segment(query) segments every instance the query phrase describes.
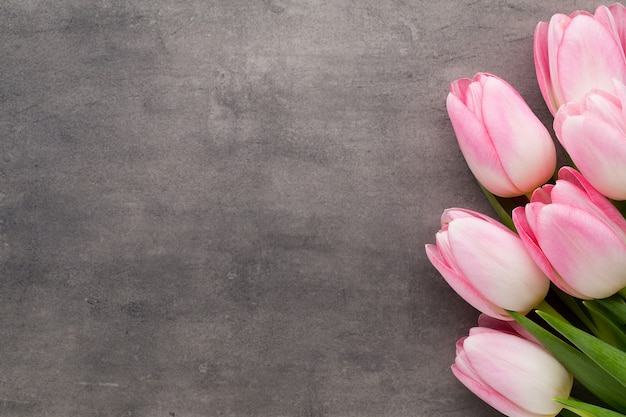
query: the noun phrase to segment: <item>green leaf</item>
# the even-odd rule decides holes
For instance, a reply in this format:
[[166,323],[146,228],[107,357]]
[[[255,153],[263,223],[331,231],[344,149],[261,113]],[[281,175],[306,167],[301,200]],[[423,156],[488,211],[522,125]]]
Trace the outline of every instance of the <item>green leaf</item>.
[[579,416],[584,417],[626,417],[625,415],[617,412],[590,404],[575,400],[571,399],[556,399],[554,400],[563,405],[565,409],[569,410],[575,413]]
[[506,226],[514,232],[518,232],[517,231],[511,217],[510,210],[505,209],[502,204],[495,195],[490,192],[483,186],[479,183],[480,187],[495,211],[498,215],[505,226]]
[[605,299],[595,300],[596,304],[597,303],[612,314],[612,316],[626,326],[626,303],[622,297],[618,295],[613,296]]
[[564,292],[552,284],[551,288],[563,302],[578,318],[589,330],[595,334],[597,334],[599,330],[596,327],[593,321],[586,311],[581,307],[580,300]]
[[596,334],[600,339],[623,351],[626,351],[626,334],[624,331],[624,327],[615,322],[611,314],[606,311],[597,301],[593,300],[594,301],[584,301],[583,304],[591,313],[598,329],[598,334]]
[[575,417],[579,415],[565,408],[563,408],[558,415],[558,416],[565,417]]
[[561,363],[578,381],[583,386],[591,393],[605,403],[621,412],[626,412],[626,395],[623,388],[616,380],[593,361],[579,350],[559,338],[528,318],[516,312],[508,311],[511,316],[530,333],[549,351],[558,359]]
[[547,322],[552,327],[560,333],[609,374],[613,376],[622,386],[622,390],[626,395],[626,357],[626,353],[591,335],[567,323],[544,312],[538,311],[537,314]]

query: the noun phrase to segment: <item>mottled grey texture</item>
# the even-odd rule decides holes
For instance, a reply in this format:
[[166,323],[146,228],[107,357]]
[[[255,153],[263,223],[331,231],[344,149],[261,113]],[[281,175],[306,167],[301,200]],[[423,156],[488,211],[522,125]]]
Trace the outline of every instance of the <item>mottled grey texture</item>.
[[536,24],[556,12],[595,8],[591,1],[544,1],[290,0],[3,0],[0,4],[0,260],[0,414],[4,416],[174,416],[311,417],[498,416],[454,379],[448,367],[454,359],[454,343],[474,324],[478,314],[451,291],[427,261],[422,245],[433,241],[441,210],[452,205],[490,212],[457,147],[444,107],[449,81],[481,71],[495,72],[516,86],[544,121],[551,120],[535,83],[531,38]]

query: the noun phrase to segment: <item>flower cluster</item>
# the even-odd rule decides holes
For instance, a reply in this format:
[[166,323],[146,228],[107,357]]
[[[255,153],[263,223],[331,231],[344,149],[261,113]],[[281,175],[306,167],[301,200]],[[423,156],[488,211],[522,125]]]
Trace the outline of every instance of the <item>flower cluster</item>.
[[[478,326],[458,342],[453,374],[473,393],[507,416],[530,417],[565,415],[594,416],[626,416],[626,222],[624,213],[626,192],[626,7],[620,4],[598,7],[594,14],[583,11],[554,15],[549,22],[539,22],[534,35],[534,56],[537,79],[543,97],[554,119],[552,128],[571,164],[557,168],[557,152],[550,133],[511,84],[487,72],[453,82],[445,105],[464,158],[503,223],[475,211],[458,208],[445,209],[435,244],[425,245],[429,260],[453,289],[481,313]],[[569,396],[576,381],[587,403]]]

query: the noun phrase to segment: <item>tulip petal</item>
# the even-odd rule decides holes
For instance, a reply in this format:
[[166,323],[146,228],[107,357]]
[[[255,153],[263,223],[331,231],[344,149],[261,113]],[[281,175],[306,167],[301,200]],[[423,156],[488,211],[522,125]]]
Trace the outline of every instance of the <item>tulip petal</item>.
[[598,6],[594,14],[594,18],[599,21],[612,33],[613,33],[618,43],[622,45],[626,45],[625,41],[626,39],[626,22],[625,9],[623,5],[617,3],[607,7],[603,5]]
[[616,3],[609,6],[608,7],[613,17],[618,36],[623,47],[626,46],[626,7],[620,3]]
[[511,326],[512,321],[505,321],[499,320],[484,314],[480,314],[478,319],[478,323],[479,327],[475,327],[470,329],[470,336],[475,329],[488,329],[496,331],[504,332],[513,334]]
[[[619,126],[626,126],[626,85],[622,81],[618,80],[614,80],[614,87],[615,95],[619,101],[621,106],[622,112],[622,116],[620,120],[623,124]],[[624,132],[626,135],[626,128],[624,128]]]
[[542,347],[517,336],[503,333],[497,334],[478,334],[467,338],[463,343],[463,347],[467,360],[485,383],[496,390],[513,403],[522,406],[527,412],[542,415],[555,415],[562,409],[552,398],[559,397],[568,398],[572,385],[572,377],[558,361]]
[[544,184],[552,175],[556,166],[556,151],[551,137],[548,131],[530,109],[518,92],[502,80],[492,76],[485,81],[483,88],[482,105],[484,123],[503,168],[508,178],[518,190],[532,190]]
[[551,268],[547,259],[543,254],[539,246],[532,227],[528,218],[527,215],[532,214],[532,210],[537,207],[541,207],[542,203],[531,203],[523,207],[516,207],[512,212],[512,218],[517,231],[527,251],[537,265],[547,274],[550,272]]
[[[505,321],[494,318],[484,314],[481,314],[479,318],[479,327],[474,327],[470,328],[469,333],[470,336],[475,334],[490,333],[499,333],[507,331],[512,334],[511,331],[510,323],[515,323],[511,321]],[[480,317],[487,318],[495,322],[502,323],[502,330],[488,327],[483,327],[480,323]],[[507,328],[509,330],[503,330]]]
[[[587,212],[605,222],[606,225],[617,233],[626,241],[626,235],[622,229],[616,225],[610,216],[589,197],[584,188],[573,182],[565,180],[562,175],[557,181],[556,185],[551,193],[552,203],[575,207]],[[605,203],[610,205],[612,209],[616,210],[603,195],[602,198]]]
[[[570,167],[566,166],[560,169],[558,175],[560,182],[566,181],[572,183],[582,190],[583,190],[587,197],[599,211],[601,213],[600,217],[607,219],[607,223],[612,223],[618,228],[623,231],[626,231],[626,220],[614,206],[588,182],[586,178],[577,171]],[[559,200],[563,197],[559,196]]]
[[593,118],[604,122],[624,132],[626,127],[625,120],[623,120],[622,105],[618,94],[623,92],[621,83],[613,79],[613,86],[614,94],[601,90],[593,90],[584,96],[580,102],[580,108],[578,113],[586,118]]
[[589,91],[595,88],[611,91],[613,90],[613,78],[620,79],[625,79],[626,73],[626,66],[622,49],[611,32],[601,23],[589,15],[581,14],[572,19],[564,32],[558,49],[557,58],[558,77],[565,102],[580,100]]
[[513,403],[505,397],[489,387],[480,383],[480,382],[465,373],[466,368],[462,368],[456,362],[451,368],[453,373],[462,384],[483,401],[498,411],[507,416],[512,417],[545,417],[545,414],[538,414],[530,413],[521,408]]
[[572,287],[589,298],[604,298],[614,294],[626,285],[626,246],[617,234],[601,220],[585,211],[575,207],[559,204],[553,204],[543,207],[537,215],[535,233],[543,251],[557,273]]
[[533,192],[530,202],[540,202],[546,204],[552,203],[551,192],[553,188],[555,186],[551,184],[547,184],[537,189]]
[[470,335],[477,333],[476,329],[487,329],[493,332],[502,332],[522,337],[525,339],[534,343],[541,344],[533,335],[516,321],[504,321],[489,316],[485,314],[481,314],[478,319],[478,323],[479,327],[470,329]]
[[519,237],[513,233],[490,225],[481,220],[473,218],[461,218],[450,224],[448,231],[448,237],[455,261],[459,271],[479,293],[483,295],[486,300],[505,309],[526,313],[540,302],[545,296],[549,288],[549,281],[533,261],[526,251]]
[[555,87],[552,82],[550,75],[550,67],[548,47],[548,31],[549,25],[545,22],[540,22],[535,29],[534,38],[534,58],[536,74],[541,93],[551,113],[555,114],[558,108],[559,101],[554,96]]
[[[535,226],[535,219],[538,213],[545,204],[540,203],[531,203],[523,207],[518,207],[513,210],[512,217],[514,223],[525,249],[539,268],[556,286],[567,293],[580,298],[588,298],[568,285],[554,269],[539,245],[533,229]],[[527,217],[530,216],[531,220]]]
[[510,232],[508,228],[501,223],[494,219],[488,216],[478,212],[472,210],[460,208],[450,208],[443,211],[441,218],[441,222],[442,226],[447,226],[452,221],[456,219],[463,218],[475,218],[483,220],[505,231]]
[[570,17],[562,14],[554,14],[550,20],[548,28],[548,36],[547,41],[548,53],[548,57],[550,69],[550,76],[553,89],[553,97],[555,104],[553,114],[558,110],[559,106],[565,103],[566,101],[560,84],[558,66],[558,53],[565,29],[569,26],[571,19]]
[[443,259],[437,246],[428,244],[426,248],[427,257],[451,288],[469,304],[473,307],[482,312],[491,316],[504,320],[512,320],[508,314],[502,309],[491,304],[461,275],[452,268]]
[[478,119],[458,97],[450,92],[446,102],[448,114],[458,140],[459,146],[470,169],[478,181],[486,188],[494,194],[504,196],[520,195],[524,193],[514,187],[504,174],[504,170],[483,123]]
[[579,170],[596,189],[609,198],[620,200],[626,200],[626,167],[624,163],[626,159],[626,137],[612,126],[597,119],[580,116],[574,116],[566,119],[563,123],[561,131],[561,141]]
[[450,92],[455,96],[461,100],[464,104],[468,102],[467,92],[469,91],[469,87],[473,81],[468,78],[462,78],[455,81],[450,84]]

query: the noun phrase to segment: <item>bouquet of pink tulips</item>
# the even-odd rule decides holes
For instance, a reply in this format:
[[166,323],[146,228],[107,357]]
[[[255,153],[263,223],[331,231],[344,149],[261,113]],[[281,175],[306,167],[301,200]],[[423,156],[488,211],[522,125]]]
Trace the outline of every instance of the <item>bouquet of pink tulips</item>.
[[425,245],[429,260],[458,294],[481,313],[476,327],[457,343],[453,373],[470,391],[507,416],[524,417],[572,416],[597,417],[626,416],[626,221],[624,217],[626,194],[626,8],[620,4],[598,7],[594,15],[583,11],[554,15],[549,23],[539,22],[534,35],[535,68],[541,92],[554,118],[554,131],[571,163],[557,169],[556,150],[551,135],[512,86],[494,75],[483,73],[453,82],[447,100],[447,110],[462,152],[470,168],[502,222],[471,210],[455,208],[444,210],[435,244]]

